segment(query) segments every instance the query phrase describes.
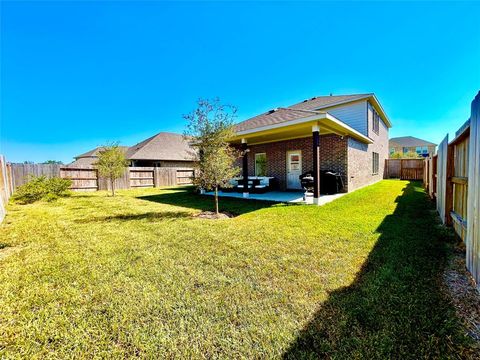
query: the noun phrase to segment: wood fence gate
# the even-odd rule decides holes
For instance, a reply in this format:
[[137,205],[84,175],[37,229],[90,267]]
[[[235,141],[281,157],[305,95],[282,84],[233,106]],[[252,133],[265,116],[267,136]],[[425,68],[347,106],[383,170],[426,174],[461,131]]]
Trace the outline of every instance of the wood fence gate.
[[423,180],[424,176],[424,159],[386,159],[386,171],[385,178],[399,178],[402,180]]

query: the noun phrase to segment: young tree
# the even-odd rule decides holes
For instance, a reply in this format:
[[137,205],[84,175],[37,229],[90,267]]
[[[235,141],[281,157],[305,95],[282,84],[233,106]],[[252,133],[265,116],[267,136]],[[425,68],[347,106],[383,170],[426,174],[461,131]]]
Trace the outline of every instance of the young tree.
[[98,160],[94,164],[97,168],[100,175],[109,179],[111,187],[112,196],[115,196],[115,180],[121,177],[125,169],[128,165],[128,162],[125,157],[125,153],[119,148],[118,143],[111,143],[113,144],[106,145],[102,147],[98,154]]
[[194,111],[183,116],[187,123],[187,127],[184,135],[190,141],[191,145],[197,152],[198,163],[197,164],[198,170],[194,179],[194,183],[198,188],[208,190],[214,190],[215,194],[215,213],[219,215],[218,194],[219,187],[230,187],[229,180],[238,175],[240,168],[233,166],[238,156],[237,151],[229,145],[228,140],[234,136],[233,123],[236,116],[236,108],[230,105],[225,105],[221,104],[219,98],[211,100],[203,99],[198,100],[197,107]]

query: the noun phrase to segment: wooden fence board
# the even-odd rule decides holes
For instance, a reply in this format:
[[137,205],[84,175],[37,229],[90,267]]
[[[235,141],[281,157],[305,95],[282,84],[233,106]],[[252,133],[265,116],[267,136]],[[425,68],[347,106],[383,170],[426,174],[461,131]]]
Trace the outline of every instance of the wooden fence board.
[[4,155],[0,155],[0,222],[2,222],[6,214],[6,206],[9,200],[9,199],[13,192],[13,179],[11,170],[10,166],[6,162]]
[[93,168],[80,168],[64,167],[60,169],[59,177],[71,179],[72,181],[71,189],[77,191],[98,191],[98,177],[97,170]]
[[466,263],[468,268],[476,282],[478,290],[480,290],[480,197],[480,91],[473,101],[471,106],[470,127],[468,159],[468,183],[467,206],[467,218],[465,243],[466,245]]
[[437,191],[436,196],[436,202],[437,210],[443,223],[447,222],[446,221],[446,211],[445,213],[446,206],[445,202],[446,198],[446,190],[447,160],[448,138],[448,133],[447,135],[438,146],[437,157],[437,183],[436,187]]
[[452,182],[452,210],[451,214],[453,222],[452,224],[457,234],[465,241],[466,233],[467,206],[468,184],[468,162],[469,140],[468,136],[464,137],[458,143],[450,144],[453,148],[453,153],[454,157],[453,164],[453,176],[450,181]]

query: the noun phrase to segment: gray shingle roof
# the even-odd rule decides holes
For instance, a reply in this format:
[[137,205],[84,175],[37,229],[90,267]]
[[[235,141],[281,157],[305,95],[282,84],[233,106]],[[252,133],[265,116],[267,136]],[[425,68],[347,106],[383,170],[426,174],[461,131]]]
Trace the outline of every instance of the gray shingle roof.
[[93,156],[89,157],[80,157],[78,158],[73,162],[65,166],[68,167],[80,167],[78,168],[87,167],[92,167],[93,165],[98,159],[96,156]]
[[[103,149],[105,147],[97,147],[87,152],[80,155],[78,155],[74,157],[75,159],[92,157],[94,158],[98,157],[98,155],[99,151]],[[119,146],[119,148],[126,152],[130,148],[127,146]]]
[[407,147],[428,146],[436,146],[437,144],[421,139],[415,137],[409,136],[403,136],[405,137],[401,137],[391,138],[389,141],[390,146]]
[[355,101],[373,96],[373,94],[354,94],[351,95],[322,96],[311,98],[285,108],[280,108],[268,111],[264,113],[244,121],[235,126],[235,131],[242,131],[254,129],[260,127],[276,124],[302,118],[313,115],[315,113],[309,111],[319,110],[343,103]]
[[169,133],[165,132],[161,132],[129,148],[126,155],[127,159],[136,160],[164,160],[187,161],[191,161],[195,159],[195,152],[181,134]]

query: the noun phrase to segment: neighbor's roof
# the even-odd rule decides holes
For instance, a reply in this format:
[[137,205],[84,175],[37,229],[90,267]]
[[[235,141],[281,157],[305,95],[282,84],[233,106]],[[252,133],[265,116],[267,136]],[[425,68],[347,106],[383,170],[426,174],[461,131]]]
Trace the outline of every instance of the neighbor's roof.
[[161,132],[129,148],[126,154],[127,159],[138,160],[164,160],[187,161],[195,160],[195,153],[188,143],[188,141],[180,134]]
[[235,131],[243,131],[276,124],[293,120],[300,119],[306,116],[306,111],[312,111],[311,115],[316,111],[339,105],[348,103],[364,99],[372,99],[373,104],[382,115],[389,128],[391,124],[378,101],[373,93],[368,94],[337,95],[333,96],[324,96],[314,97],[288,107],[284,107],[271,110],[242,122],[235,126]]
[[[103,147],[97,147],[87,152],[80,155],[75,156],[74,158],[76,159],[83,158],[87,158],[91,157],[95,158],[98,157],[98,152],[105,148]],[[126,151],[130,148],[127,146],[117,146],[125,152],[128,152]]]
[[406,147],[428,146],[436,146],[437,144],[421,139],[415,137],[409,136],[403,136],[405,137],[401,137],[391,138],[389,141],[390,146]]
[[71,163],[66,165],[66,167],[80,167],[78,168],[87,167],[92,167],[94,163],[98,160],[98,158],[94,156],[90,156],[92,157],[79,157],[74,161]]

